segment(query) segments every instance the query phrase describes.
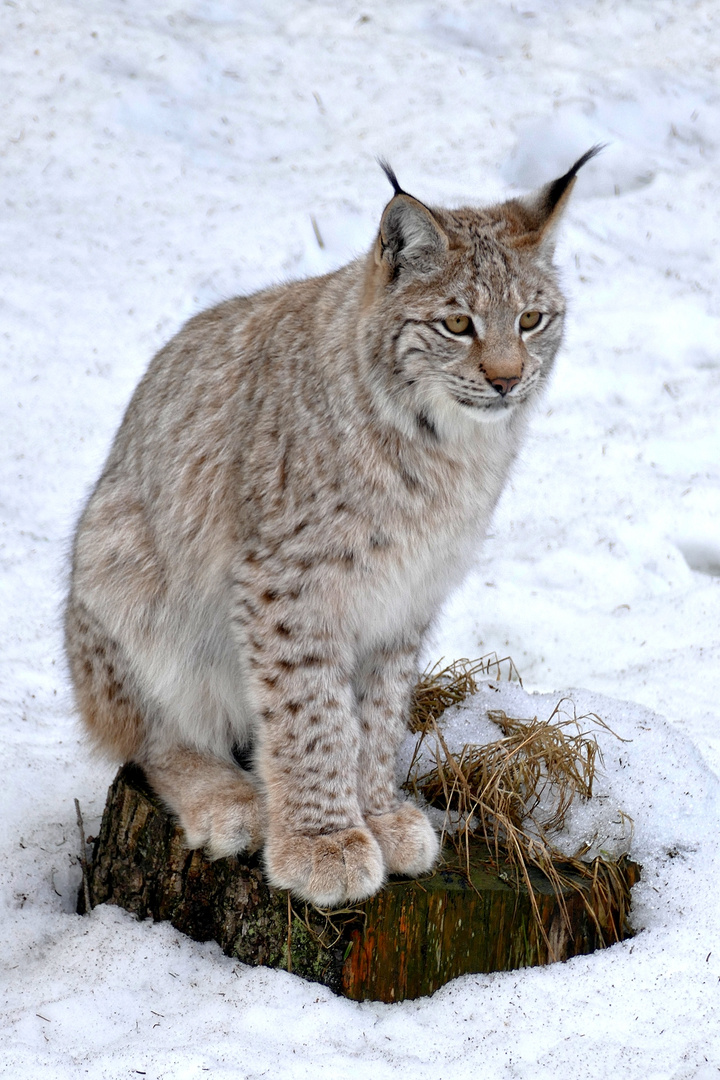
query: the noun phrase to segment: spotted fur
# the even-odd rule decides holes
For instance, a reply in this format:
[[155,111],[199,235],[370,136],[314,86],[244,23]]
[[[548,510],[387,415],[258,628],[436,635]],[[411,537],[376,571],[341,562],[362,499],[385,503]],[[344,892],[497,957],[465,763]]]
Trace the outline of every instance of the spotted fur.
[[[137,761],[184,829],[188,843],[217,856],[262,845],[269,881],[317,904],[338,904],[372,895],[389,873],[422,874],[434,865],[438,839],[423,813],[402,799],[395,782],[395,754],[404,733],[419,648],[442,603],[470,566],[519,447],[530,407],[547,381],[562,335],[564,303],[551,262],[553,233],[581,162],[533,196],[484,209],[430,209],[395,185],[372,251],[334,273],[229,301],[192,319],[157,356],[135,392],[103,472],[78,525],[66,622],[67,648],[80,711],[94,743],[114,758]],[[543,315],[537,328],[522,332],[517,320],[530,309]],[[444,322],[451,316],[467,316],[467,330],[454,334]],[[250,759],[250,770],[237,765],[239,749]]]

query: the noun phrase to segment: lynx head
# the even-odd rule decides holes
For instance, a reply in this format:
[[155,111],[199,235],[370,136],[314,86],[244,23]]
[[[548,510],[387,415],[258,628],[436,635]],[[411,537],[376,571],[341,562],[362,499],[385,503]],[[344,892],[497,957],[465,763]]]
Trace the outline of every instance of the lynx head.
[[[401,188],[393,171],[385,162],[380,163],[396,192],[384,211],[369,267],[368,307],[384,337],[383,361],[378,341],[372,352],[391,384],[394,401],[403,402],[444,430],[460,424],[460,415],[484,422],[507,418],[539,391],[547,378],[562,338],[564,301],[551,260],[557,227],[580,168],[602,148],[594,146],[563,175],[530,195],[484,209],[468,208],[453,210],[429,208]],[[387,340],[393,341],[390,373],[388,369]]]

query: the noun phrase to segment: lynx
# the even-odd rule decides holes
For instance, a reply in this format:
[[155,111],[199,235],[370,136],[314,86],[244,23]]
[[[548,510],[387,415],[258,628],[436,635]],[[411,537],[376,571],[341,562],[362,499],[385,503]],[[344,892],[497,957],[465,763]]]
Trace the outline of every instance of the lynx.
[[155,357],[133,396],[102,474],[78,523],[66,620],[66,645],[80,713],[95,744],[112,758],[141,764],[153,789],[178,819],[190,848],[204,847],[212,858],[262,848],[269,883],[323,907],[361,900],[380,888],[390,873],[417,877],[432,868],[438,854],[438,838],[422,810],[401,796],[395,778],[396,752],[405,732],[419,649],[441,605],[471,565],[516,454],[532,407],[549,376],[562,337],[564,302],[552,264],[554,234],[579,169],[599,150],[594,146],[563,176],[527,196],[486,208],[432,209],[402,190],[390,166],[380,162],[394,190],[369,253],[332,273],[230,300],[191,319]]

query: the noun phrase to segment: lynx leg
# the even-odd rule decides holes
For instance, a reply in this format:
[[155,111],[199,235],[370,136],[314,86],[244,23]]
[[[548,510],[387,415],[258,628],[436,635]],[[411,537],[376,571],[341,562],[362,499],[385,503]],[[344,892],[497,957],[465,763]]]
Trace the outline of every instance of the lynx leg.
[[255,767],[263,787],[267,816],[264,858],[269,883],[322,907],[366,899],[380,888],[386,877],[381,848],[364,822],[357,791],[359,728],[342,642],[310,620],[307,604],[301,607],[275,586],[258,597],[256,631],[248,634],[248,675],[258,714]]
[[268,814],[264,859],[269,881],[276,887],[290,890],[301,898],[324,907],[362,900],[379,890],[386,878],[382,854],[376,840],[364,823],[357,795],[358,724],[350,709],[350,690],[339,685],[328,688],[329,678],[315,680],[306,672],[283,680],[284,693],[274,708],[265,710],[255,761],[265,789]]
[[66,648],[74,684],[77,705],[84,724],[95,745],[112,759],[128,761],[136,754],[144,739],[144,718],[140,699],[130,675],[127,659],[121,647],[107,632],[86,605],[71,595],[66,614]]
[[437,837],[425,814],[410,802],[403,800],[397,788],[395,773],[396,753],[407,730],[406,721],[410,697],[416,678],[417,642],[399,644],[377,653],[364,664],[357,686],[358,705],[360,716],[361,741],[359,758],[360,788],[366,823],[378,842],[389,872],[414,877],[431,870],[440,849]]
[[161,764],[141,762],[151,787],[176,817],[185,833],[187,846],[194,849],[204,847],[210,858],[220,858],[243,851],[252,852],[262,844],[261,816],[257,789],[249,774],[237,766],[183,747],[169,752]]

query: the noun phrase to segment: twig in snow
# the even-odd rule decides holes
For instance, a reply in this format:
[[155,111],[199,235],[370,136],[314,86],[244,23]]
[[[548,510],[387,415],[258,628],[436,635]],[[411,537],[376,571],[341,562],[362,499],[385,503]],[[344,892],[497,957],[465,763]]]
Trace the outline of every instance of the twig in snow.
[[92,909],[90,894],[89,876],[86,853],[86,844],[84,826],[82,815],[79,802],[77,798],[74,799],[78,826],[80,834],[81,848],[81,853],[80,858],[82,871],[83,885],[83,889],[86,913],[89,914]]
[[324,249],[325,245],[316,220],[314,216],[311,213],[310,218],[313,228],[318,245],[320,249]]
[[292,957],[291,953],[292,937],[292,908],[290,892],[288,890],[287,897],[288,918],[287,939],[287,971],[292,974]]

